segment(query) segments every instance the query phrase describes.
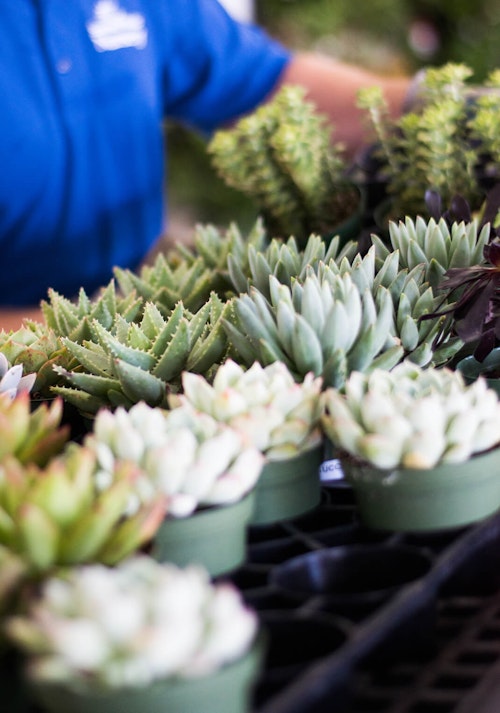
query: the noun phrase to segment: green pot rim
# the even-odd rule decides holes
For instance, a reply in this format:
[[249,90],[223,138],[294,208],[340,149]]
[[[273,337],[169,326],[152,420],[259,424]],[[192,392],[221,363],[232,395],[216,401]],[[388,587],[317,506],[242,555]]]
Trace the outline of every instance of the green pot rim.
[[267,461],[262,470],[255,489],[255,506],[251,521],[251,525],[261,525],[293,518],[306,513],[318,506],[321,499],[321,484],[319,471],[324,455],[324,443],[322,442],[316,446],[288,459]]
[[500,508],[500,446],[489,451],[475,456],[463,463],[451,464],[442,464],[428,470],[402,469],[382,470],[365,463],[357,463],[347,457],[342,460],[346,480],[353,486],[361,520],[366,525],[380,529],[397,530],[418,530],[441,529],[466,525],[488,517]]
[[167,561],[183,566],[193,563],[202,564],[213,577],[230,571],[241,565],[246,560],[246,540],[247,528],[255,508],[255,489],[253,489],[239,501],[225,505],[207,507],[196,511],[191,516],[184,518],[166,518],[160,526],[153,540],[151,554],[157,560],[163,562]]

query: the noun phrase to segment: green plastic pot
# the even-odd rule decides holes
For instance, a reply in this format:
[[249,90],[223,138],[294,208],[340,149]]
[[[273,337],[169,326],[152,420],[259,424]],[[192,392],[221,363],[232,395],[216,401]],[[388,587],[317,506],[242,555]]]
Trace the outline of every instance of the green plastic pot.
[[322,444],[317,447],[308,450],[290,459],[267,461],[263,468],[255,489],[255,502],[253,514],[251,518],[251,525],[257,525],[267,524],[296,517],[306,513],[318,506],[321,498],[320,466],[323,461],[324,449]]
[[361,521],[368,527],[396,531],[429,531],[464,526],[481,520],[495,513],[500,508],[500,447],[478,455],[465,462],[456,464],[443,464],[428,470],[405,469],[381,470],[365,463],[357,462],[351,458],[342,458],[342,464],[346,478],[352,484]]
[[60,685],[39,684],[33,687],[36,698],[48,713],[249,713],[251,689],[262,667],[264,651],[264,637],[259,636],[247,655],[234,663],[224,667],[213,674],[202,678],[174,679],[159,681],[145,687],[120,689],[98,693],[94,691],[78,690]]
[[500,396],[500,377],[488,376],[497,370],[500,374],[500,347],[492,350],[482,362],[478,361],[472,354],[459,361],[456,366],[456,369],[461,372],[465,380],[469,384],[476,380],[479,376],[483,376],[486,380],[489,388],[495,390]]
[[194,563],[203,565],[213,577],[230,571],[241,565],[246,560],[246,544],[247,528],[254,509],[254,490],[239,501],[230,505],[208,507],[195,511],[191,516],[184,518],[165,518],[153,540],[151,554],[157,561],[173,563],[182,566]]

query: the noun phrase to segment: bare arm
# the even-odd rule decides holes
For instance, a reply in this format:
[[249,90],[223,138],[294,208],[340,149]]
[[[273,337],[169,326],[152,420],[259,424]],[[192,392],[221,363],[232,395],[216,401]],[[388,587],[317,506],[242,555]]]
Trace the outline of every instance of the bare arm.
[[333,125],[333,138],[344,143],[347,152],[351,157],[367,140],[363,112],[356,107],[358,89],[362,87],[373,85],[381,86],[391,112],[395,117],[400,114],[411,79],[410,77],[379,76],[361,68],[338,61],[326,56],[305,52],[296,54],[283,73],[280,84],[286,83],[303,85],[307,90],[309,99],[316,104],[320,112],[330,117]]
[[33,306],[32,307],[20,308],[13,308],[9,309],[5,308],[0,309],[0,330],[3,330],[7,332],[19,329],[22,325],[23,320],[28,319],[42,322],[44,321],[41,310],[40,308]]

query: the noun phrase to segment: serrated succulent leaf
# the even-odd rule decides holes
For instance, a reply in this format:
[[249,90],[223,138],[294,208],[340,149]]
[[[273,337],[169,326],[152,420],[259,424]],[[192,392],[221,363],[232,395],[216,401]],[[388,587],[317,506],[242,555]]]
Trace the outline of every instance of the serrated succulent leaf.
[[127,398],[133,403],[144,401],[152,406],[158,406],[164,402],[166,391],[165,383],[161,379],[137,366],[124,361],[120,359],[115,359],[115,370],[121,386],[121,389]]

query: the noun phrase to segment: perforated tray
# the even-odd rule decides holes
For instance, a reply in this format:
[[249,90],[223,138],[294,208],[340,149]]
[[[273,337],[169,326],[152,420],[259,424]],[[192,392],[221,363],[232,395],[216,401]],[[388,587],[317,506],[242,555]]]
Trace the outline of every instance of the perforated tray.
[[249,533],[247,562],[229,577],[241,590],[247,602],[258,611],[270,639],[265,669],[255,689],[253,713],[500,713],[500,514],[471,527],[428,534],[378,532],[364,528],[359,522],[352,490],[341,481],[323,484],[321,505],[306,516],[271,526],[252,527]]

